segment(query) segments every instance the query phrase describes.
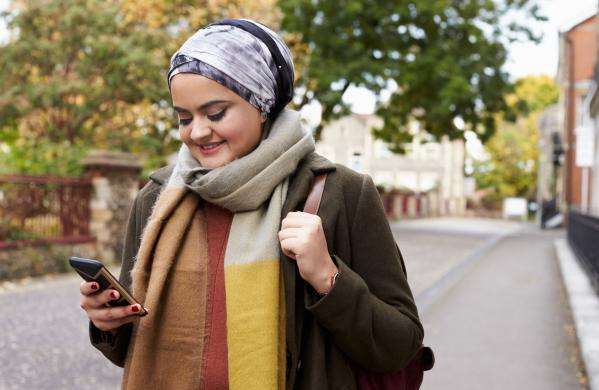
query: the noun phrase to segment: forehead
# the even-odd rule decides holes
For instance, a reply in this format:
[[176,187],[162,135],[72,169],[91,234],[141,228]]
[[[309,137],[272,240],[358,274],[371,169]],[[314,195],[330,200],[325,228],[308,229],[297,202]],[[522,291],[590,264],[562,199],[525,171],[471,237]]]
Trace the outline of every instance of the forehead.
[[174,104],[179,106],[192,105],[200,105],[205,102],[216,99],[225,100],[231,100],[235,101],[241,98],[236,94],[222,85],[204,76],[191,73],[181,73],[174,76],[171,81],[171,96]]

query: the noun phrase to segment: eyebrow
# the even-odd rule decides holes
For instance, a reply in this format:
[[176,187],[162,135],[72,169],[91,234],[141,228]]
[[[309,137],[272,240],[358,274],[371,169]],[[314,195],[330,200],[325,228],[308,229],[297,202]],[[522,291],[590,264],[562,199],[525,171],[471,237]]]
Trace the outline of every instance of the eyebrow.
[[[210,107],[216,104],[230,102],[226,100],[212,100],[203,104],[198,107],[198,110],[203,110]],[[178,112],[190,113],[189,112],[189,111],[183,108],[176,106],[172,107]]]

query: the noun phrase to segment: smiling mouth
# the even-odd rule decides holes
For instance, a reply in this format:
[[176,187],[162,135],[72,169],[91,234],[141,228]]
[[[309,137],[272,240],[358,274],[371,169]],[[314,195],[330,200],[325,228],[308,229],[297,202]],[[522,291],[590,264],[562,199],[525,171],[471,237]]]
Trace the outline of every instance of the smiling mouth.
[[221,142],[208,144],[206,145],[199,145],[199,149],[207,151],[212,150],[217,148],[221,145],[225,143],[225,141],[223,141]]

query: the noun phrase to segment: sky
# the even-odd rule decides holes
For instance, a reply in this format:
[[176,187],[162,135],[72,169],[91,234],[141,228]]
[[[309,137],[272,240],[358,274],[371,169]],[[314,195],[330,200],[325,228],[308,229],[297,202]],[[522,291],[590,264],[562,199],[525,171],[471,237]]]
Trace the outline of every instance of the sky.
[[506,68],[513,77],[517,78],[532,74],[545,74],[554,76],[557,70],[558,60],[558,31],[565,31],[586,18],[597,12],[598,0],[540,0],[539,3],[545,15],[549,17],[549,22],[537,23],[545,36],[540,44],[527,43],[523,44],[512,44],[510,48],[510,59]]

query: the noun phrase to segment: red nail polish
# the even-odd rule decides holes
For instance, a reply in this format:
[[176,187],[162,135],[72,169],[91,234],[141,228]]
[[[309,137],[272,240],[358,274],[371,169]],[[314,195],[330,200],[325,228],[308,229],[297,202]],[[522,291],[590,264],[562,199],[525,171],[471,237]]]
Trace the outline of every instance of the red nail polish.
[[138,306],[134,306],[130,309],[134,312],[138,312],[139,310]]
[[114,291],[110,293],[110,296],[114,299],[118,298],[117,297],[116,293]]
[[94,282],[91,286],[92,290],[96,290],[98,289],[98,285],[95,283]]

